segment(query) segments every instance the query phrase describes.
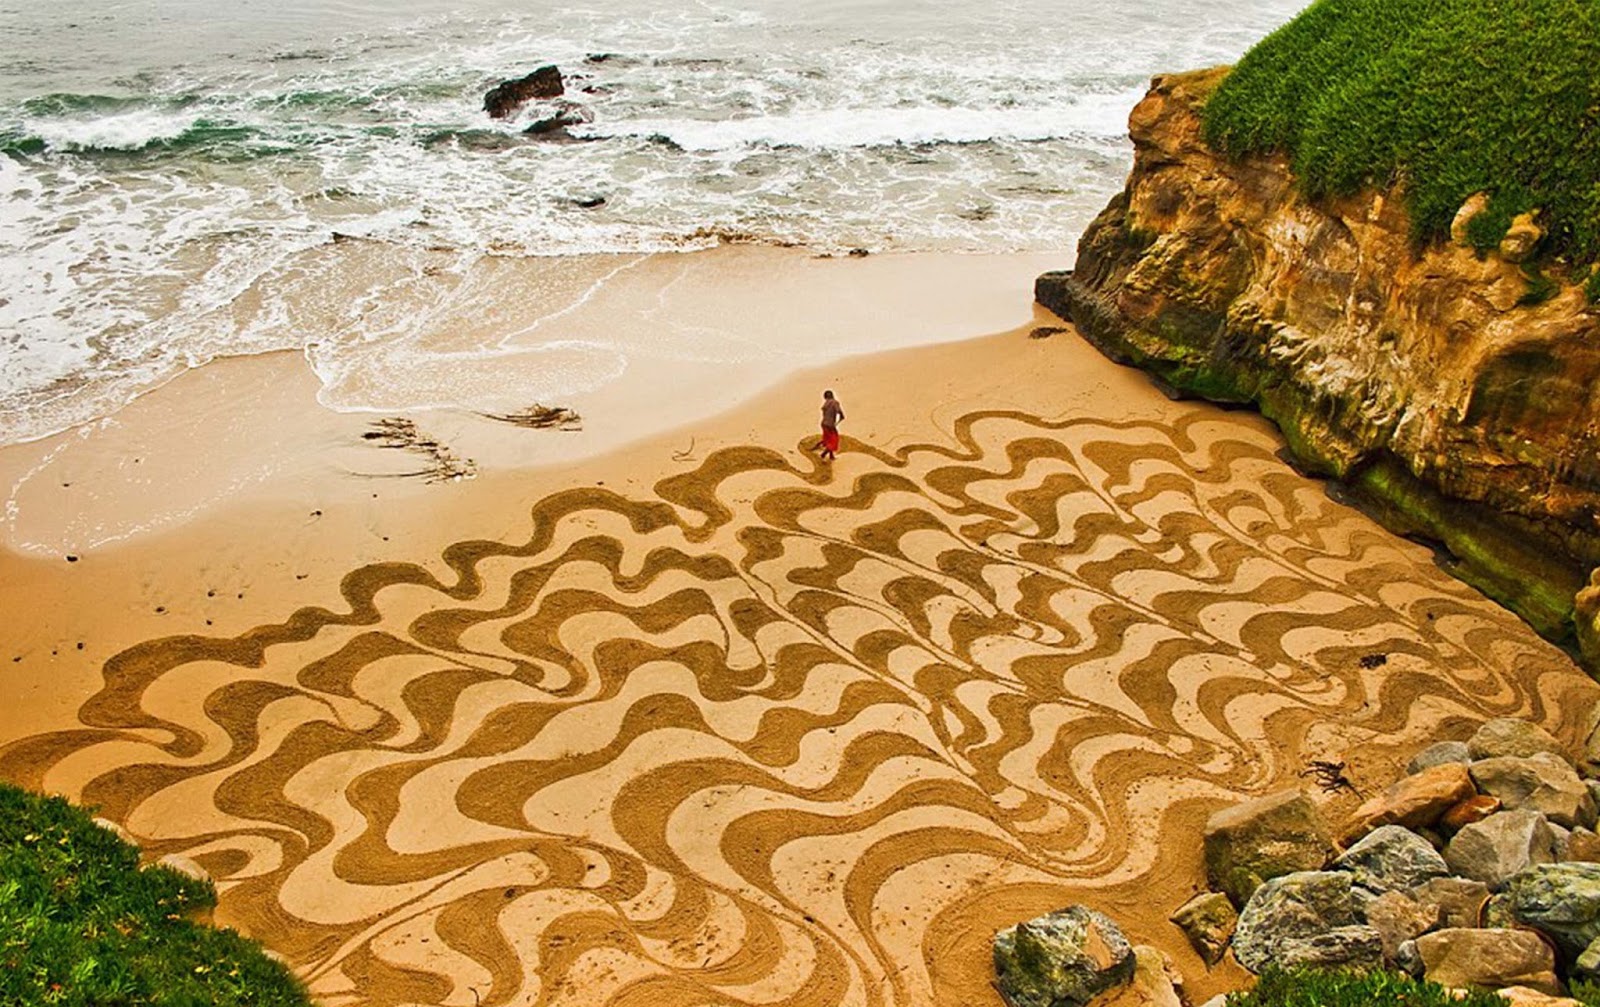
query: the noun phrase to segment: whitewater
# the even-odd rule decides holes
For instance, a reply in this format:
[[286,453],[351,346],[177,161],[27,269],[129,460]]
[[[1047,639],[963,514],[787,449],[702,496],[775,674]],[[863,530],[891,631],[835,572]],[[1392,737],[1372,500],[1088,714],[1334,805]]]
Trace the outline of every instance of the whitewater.
[[[570,303],[634,256],[742,243],[800,246],[817,254],[1057,252],[1068,262],[1078,234],[1120,184],[1131,162],[1125,120],[1153,73],[1230,61],[1304,5],[1298,0],[1228,0],[1214,4],[1015,0],[999,4],[841,0],[800,6],[768,0],[670,1],[647,11],[612,1],[572,8],[482,0],[377,4],[323,0],[258,7],[240,0],[132,5],[109,0],[23,1],[0,11],[0,380],[0,444],[32,440],[111,414],[134,397],[217,357],[295,349],[346,383],[354,360],[374,370],[366,386],[382,388],[383,348],[436,336],[442,319],[496,313],[493,275],[506,260],[529,260],[555,303]],[[494,121],[481,108],[485,89],[549,62],[560,66],[584,121],[557,138],[526,136],[531,117]],[[604,381],[618,364],[553,373],[550,395]],[[333,405],[377,409],[393,404],[377,394]],[[599,264],[575,271],[558,260],[596,257]]]

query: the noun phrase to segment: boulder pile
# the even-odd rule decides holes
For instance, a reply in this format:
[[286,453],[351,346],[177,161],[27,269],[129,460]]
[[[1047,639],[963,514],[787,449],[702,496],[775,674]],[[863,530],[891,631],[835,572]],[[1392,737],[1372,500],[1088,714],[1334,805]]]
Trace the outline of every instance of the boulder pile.
[[1203,842],[1210,892],[1194,898],[1171,916],[1206,962],[1217,963],[1228,950],[1250,972],[1278,967],[1392,968],[1451,987],[1499,990],[1521,987],[1559,998],[1568,979],[1600,980],[1600,838],[1595,831],[1600,782],[1585,778],[1557,740],[1533,723],[1507,718],[1487,722],[1468,742],[1440,742],[1415,755],[1405,776],[1360,805],[1340,829],[1329,829],[1309,795],[1299,790],[1274,794],[1219,811],[1208,821]]
[[[1468,742],[1441,742],[1416,754],[1403,777],[1358,807],[1339,828],[1329,827],[1312,796],[1298,789],[1276,793],[1217,811],[1206,823],[1203,848],[1210,890],[1191,899],[1171,916],[1204,961],[1214,965],[1228,955],[1256,974],[1270,966],[1399,971],[1455,989],[1495,990],[1513,1004],[1578,1007],[1565,993],[1571,981],[1600,982],[1600,837],[1595,831],[1600,798],[1600,749],[1575,763],[1557,740],[1535,724],[1506,718],[1486,722]],[[1084,906],[1073,906],[999,932],[993,945],[998,989],[1009,1007],[1121,1007],[1180,1004],[1181,977],[1157,949],[1132,946],[1112,920]]]

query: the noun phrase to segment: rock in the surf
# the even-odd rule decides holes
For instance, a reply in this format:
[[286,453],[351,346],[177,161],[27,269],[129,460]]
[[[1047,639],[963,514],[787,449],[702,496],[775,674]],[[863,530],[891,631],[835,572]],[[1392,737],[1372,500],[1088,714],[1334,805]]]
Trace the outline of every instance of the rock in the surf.
[[514,117],[527,102],[537,99],[550,99],[562,96],[565,91],[564,80],[558,68],[553,65],[542,66],[523,77],[504,81],[487,92],[484,97],[484,110],[494,119],[508,119]]

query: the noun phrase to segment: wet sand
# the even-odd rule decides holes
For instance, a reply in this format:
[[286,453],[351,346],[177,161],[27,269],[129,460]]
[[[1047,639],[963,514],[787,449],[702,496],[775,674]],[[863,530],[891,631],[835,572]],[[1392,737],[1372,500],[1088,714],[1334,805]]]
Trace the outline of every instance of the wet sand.
[[[230,360],[186,375],[95,429],[0,452],[10,498],[1,568],[0,776],[98,805],[154,852],[193,856],[219,880],[221,918],[288,956],[324,1004],[980,1004],[993,1002],[988,942],[996,928],[1080,900],[1172,954],[1197,1000],[1242,980],[1231,965],[1208,973],[1165,917],[1204,884],[1197,836],[1206,814],[1223,803],[1296,783],[1311,759],[1347,760],[1358,787],[1381,785],[1422,742],[1466,735],[1487,716],[1526,714],[1570,739],[1600,688],[1513,617],[1438,570],[1428,550],[1390,535],[1278,461],[1279,436],[1257,416],[1168,400],[1067,332],[1037,340],[1023,299],[1008,332],[837,361],[764,385],[755,399],[671,430],[670,403],[748,396],[747,371],[658,370],[640,389],[582,402],[584,434],[521,430],[464,415],[419,412],[416,420],[480,466],[476,479],[432,484],[407,475],[407,458],[361,439],[374,415],[332,413],[316,402],[325,390],[296,355]],[[809,451],[821,387],[837,389],[848,414],[843,455],[830,466]],[[959,270],[907,265],[907,289],[954,283]],[[789,289],[780,303],[828,305],[844,285]],[[859,325],[896,310],[857,287]],[[763,290],[734,285],[726,303],[762,303]],[[709,287],[692,300],[711,317],[719,310]],[[1351,798],[1321,794],[1335,816]]]

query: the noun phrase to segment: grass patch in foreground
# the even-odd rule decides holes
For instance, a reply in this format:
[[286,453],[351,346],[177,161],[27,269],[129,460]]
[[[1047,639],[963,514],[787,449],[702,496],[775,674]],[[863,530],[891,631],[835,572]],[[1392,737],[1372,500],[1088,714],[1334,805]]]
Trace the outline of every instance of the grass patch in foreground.
[[303,1007],[311,1002],[290,972],[236,932],[196,924],[187,915],[216,904],[213,887],[164,868],[139,869],[137,850],[93,823],[86,813],[59,798],[46,798],[0,783],[0,1004],[59,1005],[66,1007],[257,1005],[264,1007]]
[[1491,205],[1470,230],[1470,240],[1482,250],[1497,245],[1514,215],[1539,207],[1548,236],[1545,250],[1586,264],[1600,260],[1600,59],[1600,4],[1590,0],[1320,0],[1248,52],[1211,98],[1204,112],[1204,136],[1216,149],[1237,155],[1275,151],[1289,153],[1297,176],[1311,198],[1350,194],[1369,184],[1404,187],[1418,241],[1444,237],[1461,203],[1478,191],[1491,193]]
[[1507,1001],[1491,991],[1473,990],[1458,999],[1454,993],[1435,983],[1419,981],[1388,971],[1364,973],[1307,969],[1285,970],[1269,969],[1261,975],[1254,990],[1227,994],[1226,1007],[1506,1007]]

